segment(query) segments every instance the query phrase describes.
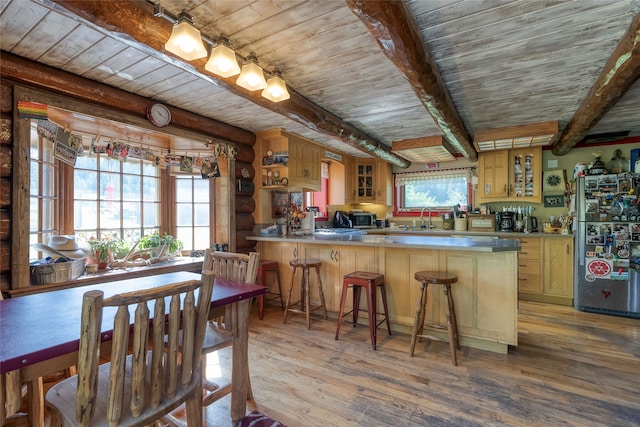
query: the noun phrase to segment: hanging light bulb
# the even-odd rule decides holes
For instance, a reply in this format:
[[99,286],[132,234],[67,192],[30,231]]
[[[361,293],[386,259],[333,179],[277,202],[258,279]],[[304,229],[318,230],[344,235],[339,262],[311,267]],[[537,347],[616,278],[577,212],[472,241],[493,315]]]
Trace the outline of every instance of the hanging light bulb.
[[194,27],[192,21],[192,17],[183,10],[178,16],[177,22],[174,25],[171,36],[165,44],[165,49],[170,52],[184,59],[189,61],[205,57],[207,56],[207,51],[202,41],[199,30]]
[[251,53],[242,68],[240,75],[236,81],[236,84],[250,91],[254,91],[267,88],[267,85],[262,68],[257,65],[257,59],[254,53]]
[[205,66],[206,70],[226,78],[239,74],[241,71],[237,61],[235,52],[230,48],[228,40],[222,35],[217,45],[212,49],[210,57]]
[[285,81],[281,77],[280,71],[277,68],[273,73],[272,77],[267,81],[267,87],[263,91],[261,95],[267,99],[271,100],[273,102],[278,102],[286,100],[290,98]]

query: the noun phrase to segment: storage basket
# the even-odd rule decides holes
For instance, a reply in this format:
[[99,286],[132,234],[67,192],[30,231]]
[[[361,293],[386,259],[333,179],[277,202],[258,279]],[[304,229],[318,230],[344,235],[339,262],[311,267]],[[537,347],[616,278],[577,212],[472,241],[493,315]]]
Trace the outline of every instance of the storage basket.
[[31,283],[35,285],[57,283],[63,282],[74,279],[80,276],[84,273],[85,265],[85,259],[83,258],[71,261],[46,264],[39,264],[31,265]]

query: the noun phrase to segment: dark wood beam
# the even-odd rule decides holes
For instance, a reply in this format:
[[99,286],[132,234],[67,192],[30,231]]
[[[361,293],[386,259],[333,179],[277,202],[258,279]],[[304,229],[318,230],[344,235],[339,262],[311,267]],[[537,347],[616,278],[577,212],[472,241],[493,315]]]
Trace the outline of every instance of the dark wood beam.
[[477,160],[477,153],[445,87],[436,64],[425,46],[414,19],[410,15],[403,1],[389,1],[345,0],[352,12],[362,20],[377,40],[385,55],[395,63],[398,68],[405,76],[418,97],[442,132],[447,141],[466,158],[471,161]]
[[[153,16],[153,8],[149,2],[109,0],[96,1],[48,0],[56,6],[56,10],[68,16],[70,13],[111,32],[113,36],[129,44],[141,48],[150,55],[172,63],[185,69],[186,65],[165,51],[164,44],[171,34],[172,24],[163,18]],[[257,93],[248,91],[236,85],[234,78],[223,78],[209,73],[204,68],[207,58],[188,62],[202,77],[213,81],[226,90],[244,98],[262,107],[283,115],[315,131],[391,163],[402,168],[408,167],[410,162],[392,152],[386,145],[297,93],[293,88],[289,87],[291,99],[274,104]]]
[[554,155],[565,155],[587,135],[589,131],[620,99],[637,80],[640,76],[640,13],[633,20],[631,24],[602,70],[588,94],[574,114],[574,115],[560,135],[552,150]]
[[[34,87],[69,96],[98,105],[120,110],[141,117],[145,117],[146,107],[151,100],[147,98],[137,95],[97,82],[92,82],[85,78],[8,53],[3,51],[0,57],[0,67],[2,78],[8,79]],[[245,145],[253,146],[255,142],[255,133],[209,118],[203,117],[171,106],[172,125],[181,128],[201,132],[223,140]]]

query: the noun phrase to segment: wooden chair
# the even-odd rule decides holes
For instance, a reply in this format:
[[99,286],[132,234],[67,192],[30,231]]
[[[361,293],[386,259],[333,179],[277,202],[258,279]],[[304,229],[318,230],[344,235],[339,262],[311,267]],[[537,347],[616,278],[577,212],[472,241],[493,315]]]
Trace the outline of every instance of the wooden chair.
[[[226,305],[224,315],[217,313],[212,314],[216,319],[207,325],[204,345],[202,350],[203,378],[203,384],[205,391],[203,398],[203,405],[208,406],[231,392],[231,383],[219,385],[206,379],[206,356],[223,348],[231,346],[233,337],[232,331],[233,321],[230,312],[230,307]],[[245,254],[216,251],[207,249],[203,263],[203,270],[211,270],[218,277],[255,284],[257,276],[260,254],[252,251],[249,255]],[[246,366],[248,390],[247,399],[253,399],[249,376],[249,367]]]
[[[200,357],[208,318],[214,279],[213,272],[204,272],[201,280],[187,281],[141,291],[126,293],[104,299],[102,291],[89,291],[84,294],[81,323],[82,327],[76,376],[55,385],[46,395],[46,402],[52,413],[52,425],[107,426],[119,425],[142,426],[151,424],[186,401],[188,426],[203,426],[201,374]],[[110,362],[99,366],[102,317],[104,307],[115,309]],[[134,326],[131,330],[130,311],[134,313]],[[153,302],[151,313],[147,302]],[[127,356],[129,348],[132,355]]]

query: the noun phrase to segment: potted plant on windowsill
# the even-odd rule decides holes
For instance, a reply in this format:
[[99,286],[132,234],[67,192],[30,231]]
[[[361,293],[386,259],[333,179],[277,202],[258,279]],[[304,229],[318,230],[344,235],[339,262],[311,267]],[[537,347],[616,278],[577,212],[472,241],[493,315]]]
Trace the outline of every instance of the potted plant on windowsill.
[[157,232],[155,233],[146,235],[141,238],[138,244],[138,248],[141,250],[145,250],[149,253],[151,257],[159,257],[168,256],[172,258],[180,256],[183,245],[181,241],[174,238],[173,236],[166,233],[161,236]]
[[98,270],[102,270],[106,269],[112,257],[111,251],[114,241],[108,237],[99,239],[92,237],[88,241],[91,247],[91,259],[88,263],[98,264]]

